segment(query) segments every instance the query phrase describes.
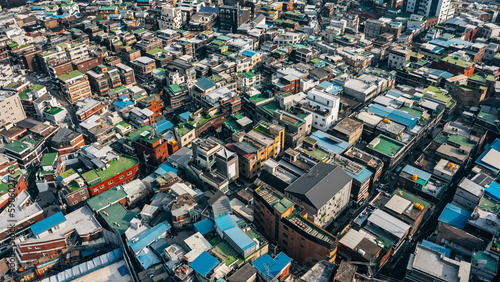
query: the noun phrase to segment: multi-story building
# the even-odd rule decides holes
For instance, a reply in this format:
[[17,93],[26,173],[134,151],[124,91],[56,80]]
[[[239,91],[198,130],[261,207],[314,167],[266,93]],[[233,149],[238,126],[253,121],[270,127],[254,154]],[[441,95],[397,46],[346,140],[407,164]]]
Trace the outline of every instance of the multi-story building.
[[178,143],[174,140],[168,140],[164,139],[163,135],[155,133],[151,127],[152,126],[145,126],[137,130],[141,132],[139,135],[135,134],[135,136],[132,140],[138,156],[141,160],[149,164],[154,165],[160,165],[167,159],[169,155],[175,153],[179,148]]
[[332,125],[336,122],[338,118],[338,114],[340,106],[340,99],[338,96],[331,93],[314,88],[307,92],[306,104],[303,104],[301,108],[305,111],[311,113],[312,117],[312,127],[318,129],[325,131],[329,130]]
[[164,107],[164,103],[160,96],[161,95],[150,95],[146,97],[137,102],[137,106],[142,109],[148,109],[154,113],[154,117],[156,117],[162,113]]
[[126,155],[118,155],[112,160],[107,160],[107,166],[99,169],[93,169],[82,174],[81,175],[87,184],[90,190],[90,193],[94,196],[108,190],[113,187],[126,183],[135,178],[139,175],[139,160],[134,157]]
[[221,32],[236,33],[238,28],[243,24],[250,20],[250,8],[247,7],[240,9],[239,6],[230,6],[224,5],[219,8],[219,18],[220,28]]
[[313,223],[307,216],[307,211],[277,192],[266,186],[261,186],[254,190],[254,223],[258,230],[271,242],[277,242],[281,249],[300,264],[313,266],[317,261],[325,260],[331,262],[335,260],[337,252],[337,238]]
[[87,245],[99,244],[104,242],[101,225],[95,218],[93,212],[86,206],[66,215],[61,212],[55,214],[47,218],[32,225],[26,239],[18,241],[14,252],[21,263],[26,263],[30,262],[35,263],[47,261],[65,252],[69,246],[80,245],[82,244]]
[[433,63],[433,67],[442,70],[449,72],[455,75],[462,74],[469,77],[474,73],[475,67],[474,63],[467,59],[469,58],[462,58],[458,56],[448,56],[438,60]]
[[175,7],[166,7],[161,10],[161,15],[159,19],[158,20],[158,24],[160,29],[180,29],[182,24],[182,17],[181,8]]
[[107,94],[111,90],[117,88],[122,85],[122,81],[118,69],[114,67],[104,65],[100,65],[95,68],[87,72],[89,82],[93,91],[99,95],[103,96]]
[[388,67],[393,69],[397,69],[403,66],[408,63],[410,59],[411,51],[400,47],[401,46],[397,46],[393,48],[392,48],[389,54],[388,65]]
[[359,121],[349,117],[342,120],[335,125],[332,130],[333,131],[333,135],[351,144],[355,144],[360,138],[362,134],[363,130],[363,123]]
[[91,98],[86,98],[81,100],[76,103],[76,107],[78,108],[75,114],[79,122],[80,121],[81,122],[86,120],[92,116],[99,114],[101,114],[103,111],[102,103],[98,101]]
[[[13,233],[16,233],[45,218],[43,213],[43,209],[39,206],[37,202],[33,200],[27,190],[22,190],[14,197],[12,203],[11,201],[12,206],[16,209],[16,213],[12,213],[8,209],[4,209],[0,214],[4,219],[8,217],[13,221],[11,222],[7,220],[0,222],[0,241],[3,241],[10,236],[13,236]],[[9,216],[12,214],[13,217]]]
[[45,146],[45,140],[36,139],[30,136],[27,136],[19,141],[15,140],[9,143],[4,146],[5,152],[6,155],[14,159],[16,159],[20,167],[24,169],[38,165],[42,159],[43,153],[47,151],[47,149]]
[[79,100],[83,98],[90,97],[91,95],[91,90],[89,82],[87,75],[80,71],[76,70],[70,72],[67,74],[60,75],[58,78],[61,90],[66,97],[71,103],[75,103]]
[[122,83],[125,86],[134,85],[136,84],[134,72],[132,68],[124,64],[120,63],[115,66],[118,69]]
[[51,140],[51,149],[61,155],[69,154],[75,152],[82,147],[86,145],[85,144],[82,134],[67,128],[61,128],[53,137]]
[[323,228],[327,226],[341,214],[347,206],[350,199],[352,181],[352,177],[347,174],[342,168],[333,165],[320,162],[311,168],[309,172],[303,175],[285,189],[285,196],[303,207],[307,210],[307,218],[315,224]]
[[192,16],[189,22],[189,30],[193,32],[202,32],[213,29],[214,27],[217,23],[217,15],[216,13],[208,12],[198,12]]
[[0,108],[3,110],[0,110],[0,127],[8,123],[16,124],[18,122],[26,118],[26,114],[22,103],[20,97],[23,95],[19,94],[19,95],[13,93],[11,94],[7,94],[0,96]]
[[130,62],[131,66],[134,70],[135,75],[142,79],[145,79],[153,76],[153,72],[156,68],[156,64],[154,59],[147,57],[140,57],[140,58],[134,60],[134,61]]
[[430,0],[432,1],[424,0],[410,0],[406,2],[406,10],[408,13],[417,14],[426,17],[438,17],[438,23],[442,23],[449,19],[453,14],[449,15],[450,10],[450,6],[451,0]]

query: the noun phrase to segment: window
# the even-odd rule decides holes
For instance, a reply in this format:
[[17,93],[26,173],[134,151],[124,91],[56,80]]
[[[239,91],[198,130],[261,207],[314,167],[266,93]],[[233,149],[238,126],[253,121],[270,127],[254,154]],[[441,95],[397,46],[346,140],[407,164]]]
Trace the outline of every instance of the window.
[[283,236],[286,238],[288,238],[288,235],[284,232],[283,231]]
[[121,180],[126,176],[122,175],[118,178]]
[[36,245],[35,249],[41,249],[41,247],[37,246]]
[[77,201],[75,201],[74,200],[73,205],[75,205],[79,202]]
[[81,195],[85,194],[85,190],[83,190],[80,192],[80,196]]
[[104,185],[100,185],[100,187],[98,188],[103,189],[104,187]]
[[127,176],[130,176],[132,173],[130,170],[127,174]]
[[86,200],[87,198],[85,195],[83,198],[82,196],[82,201]]
[[94,189],[94,192],[97,193],[99,192],[99,189]]

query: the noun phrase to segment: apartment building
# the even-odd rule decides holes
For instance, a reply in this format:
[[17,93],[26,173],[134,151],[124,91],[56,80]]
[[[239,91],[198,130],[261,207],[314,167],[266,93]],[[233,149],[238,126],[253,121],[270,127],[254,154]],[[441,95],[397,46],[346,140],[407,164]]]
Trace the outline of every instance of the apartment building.
[[14,94],[9,94],[5,94],[0,96],[0,127],[8,123],[16,124],[18,122],[26,118],[26,114],[24,110],[23,106],[21,102],[20,95]]
[[76,70],[68,73],[69,74],[64,74],[58,77],[60,87],[62,91],[64,96],[71,102],[69,103],[75,103],[79,100],[91,96],[91,90],[88,78],[86,74],[80,71]]
[[132,68],[133,68],[135,75],[142,79],[145,79],[153,76],[153,72],[156,68],[156,64],[154,59],[147,57],[139,57],[141,58],[136,59],[131,62],[130,63]]

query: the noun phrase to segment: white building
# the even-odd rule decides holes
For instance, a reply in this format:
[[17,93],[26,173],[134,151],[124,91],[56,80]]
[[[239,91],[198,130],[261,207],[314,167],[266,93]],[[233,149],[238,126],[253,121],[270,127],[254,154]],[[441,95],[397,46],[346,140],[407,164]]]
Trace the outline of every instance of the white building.
[[471,209],[475,208],[479,203],[484,193],[484,188],[480,185],[464,177],[458,185],[452,202],[459,204],[464,207]]
[[158,22],[160,29],[179,29],[181,28],[182,20],[182,15],[181,10],[180,8],[172,7],[162,8],[160,19],[159,17]]
[[449,19],[449,15],[450,16],[454,14],[450,13],[451,5],[451,0],[407,0],[406,12],[421,15],[427,17],[438,17],[438,22],[441,23]]
[[307,94],[306,103],[304,107],[302,107],[304,110],[311,113],[313,117],[312,123],[312,127],[323,131],[327,131],[335,122],[338,118],[340,99],[339,97],[330,93],[313,88]]
[[411,50],[406,49],[399,47],[395,47],[390,51],[389,56],[388,63],[388,67],[393,69],[397,69],[405,65],[405,62],[409,61],[411,52]]

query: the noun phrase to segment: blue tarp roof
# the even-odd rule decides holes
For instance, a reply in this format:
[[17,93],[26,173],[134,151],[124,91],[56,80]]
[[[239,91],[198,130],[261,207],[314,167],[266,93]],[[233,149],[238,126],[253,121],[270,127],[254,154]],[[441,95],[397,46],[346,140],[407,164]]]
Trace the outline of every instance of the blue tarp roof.
[[476,164],[478,164],[496,173],[500,170],[499,169],[492,166],[482,161],[482,160],[486,154],[487,154],[492,150],[500,151],[500,139],[496,139],[481,155],[476,161]]
[[161,263],[161,259],[154,253],[151,250],[147,249],[143,249],[136,257],[137,257],[137,259],[143,268],[145,270],[149,268],[151,266],[155,264]]
[[426,240],[423,240],[421,244],[422,245],[426,247],[430,248],[441,253],[445,256],[449,258],[450,256],[451,250],[449,249],[434,243]]
[[277,255],[274,260],[268,253],[261,256],[252,262],[252,264],[259,272],[265,276],[270,280],[274,279],[278,275],[279,275],[284,268],[293,260],[284,253],[282,252]]
[[129,242],[128,244],[132,249],[135,252],[133,253],[137,253],[141,250],[149,245],[160,237],[171,228],[171,225],[167,222],[169,221],[165,221],[150,229],[145,235],[139,237],[139,240],[134,243],[135,242]]
[[215,223],[222,232],[224,232],[229,229],[236,227],[237,227],[237,225],[235,221],[233,219],[230,214],[228,214],[221,217],[215,219]]
[[214,224],[210,219],[206,218],[200,221],[195,223],[194,222],[194,227],[203,235],[207,234],[214,231],[215,230],[214,225]]
[[173,172],[173,173],[177,174],[178,170],[172,167],[165,163],[161,165],[160,166],[155,172],[156,174],[160,175],[164,175],[169,172]]
[[62,212],[59,212],[41,221],[34,224],[30,227],[34,235],[37,236],[53,227],[54,227],[66,221],[66,219]]
[[188,119],[189,121],[189,117],[191,113],[192,112],[185,112],[181,114],[179,114],[179,117],[183,118],[182,119],[187,121]]
[[326,150],[336,154],[340,154],[346,150],[349,147],[350,143],[342,140],[319,130],[315,131],[310,137],[316,140],[318,146]]
[[206,77],[202,77],[198,79],[197,79],[195,83],[198,87],[205,91],[217,85],[214,84],[214,83],[207,78]]
[[246,234],[238,227],[234,227],[234,228],[229,229],[224,232],[226,236],[227,236],[240,248],[244,251],[245,251],[251,248],[257,244]]
[[162,120],[156,123],[156,131],[161,134],[162,133],[174,127],[174,126],[170,121],[166,120]]
[[486,187],[484,191],[492,198],[497,201],[500,202],[500,184],[497,182],[493,182],[489,184],[489,187]]
[[417,175],[418,178],[424,180],[424,181],[428,181],[431,177],[432,175],[429,173],[419,169],[410,165],[407,165],[401,170],[411,175]]
[[251,50],[244,50],[242,53],[242,55],[249,56],[247,57],[252,57],[258,53],[258,52]]
[[472,212],[462,209],[450,203],[448,203],[438,219],[438,221],[443,222],[458,228],[463,229],[465,226],[472,213]]
[[189,266],[203,277],[205,277],[221,262],[207,252],[205,251],[199,255]]

